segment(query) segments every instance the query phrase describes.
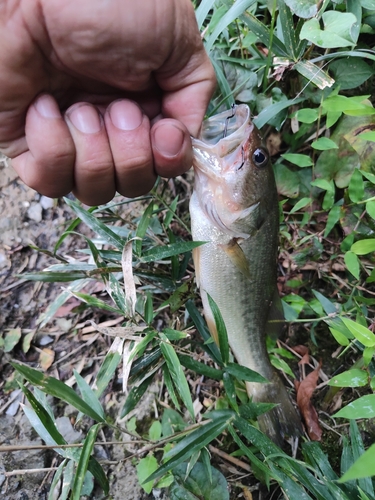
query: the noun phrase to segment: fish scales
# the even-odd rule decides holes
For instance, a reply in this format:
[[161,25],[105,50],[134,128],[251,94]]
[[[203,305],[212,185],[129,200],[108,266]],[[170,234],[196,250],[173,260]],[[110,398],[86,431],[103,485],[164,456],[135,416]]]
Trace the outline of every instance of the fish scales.
[[273,439],[281,444],[283,437],[299,435],[301,427],[300,420],[279,377],[270,363],[266,348],[267,324],[275,297],[279,215],[276,187],[272,169],[258,131],[251,122],[249,107],[242,105],[210,118],[203,124],[200,139],[193,139],[195,182],[190,204],[191,223],[193,240],[208,242],[193,251],[197,282],[201,295],[205,317],[212,336],[218,341],[214,319],[208,303],[207,293],[215,300],[223,317],[227,331],[229,343],[238,363],[259,373],[269,380],[270,384],[246,383],[248,394],[254,401],[278,403],[278,407],[261,416],[258,421],[262,429]]

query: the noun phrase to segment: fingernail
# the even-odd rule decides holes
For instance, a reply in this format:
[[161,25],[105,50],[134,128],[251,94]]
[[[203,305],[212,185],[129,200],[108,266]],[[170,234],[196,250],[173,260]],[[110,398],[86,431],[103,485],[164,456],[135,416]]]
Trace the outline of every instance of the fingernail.
[[134,130],[140,126],[143,120],[143,116],[142,112],[138,106],[134,103],[130,101],[120,100],[115,102],[110,106],[109,110],[109,114],[112,122],[115,126],[121,130],[127,131]]
[[154,145],[162,155],[169,157],[173,157],[177,155],[181,150],[184,140],[184,135],[183,131],[173,125],[159,125],[154,131]]
[[74,106],[74,107],[67,111],[67,115],[70,120],[77,129],[83,133],[88,134],[93,134],[99,132],[102,128],[102,123],[99,115],[97,110],[92,106],[84,104]]
[[38,97],[34,103],[35,108],[36,108],[40,115],[46,118],[60,118],[61,114],[59,109],[54,99],[50,95],[46,94],[42,94],[42,95]]

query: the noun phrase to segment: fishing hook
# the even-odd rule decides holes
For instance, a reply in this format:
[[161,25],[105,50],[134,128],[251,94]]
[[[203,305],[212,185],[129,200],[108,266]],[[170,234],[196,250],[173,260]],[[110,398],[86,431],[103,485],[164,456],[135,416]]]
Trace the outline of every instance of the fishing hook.
[[241,146],[241,152],[242,162],[241,164],[237,169],[238,172],[243,166],[245,161],[245,155],[244,148],[245,147]]
[[235,116],[235,111],[236,105],[233,103],[231,107],[232,113],[231,115],[226,117],[225,122],[223,136],[224,139],[227,135],[227,132],[229,120]]

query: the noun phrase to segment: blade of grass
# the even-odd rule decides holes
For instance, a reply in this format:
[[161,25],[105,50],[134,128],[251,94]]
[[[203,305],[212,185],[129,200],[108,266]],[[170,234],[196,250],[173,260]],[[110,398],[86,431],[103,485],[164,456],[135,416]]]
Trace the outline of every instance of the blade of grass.
[[101,424],[97,424],[90,428],[84,441],[76,471],[73,485],[72,490],[72,500],[79,500],[81,496],[81,492],[85,477],[88,467],[91,453],[93,449],[97,434]]

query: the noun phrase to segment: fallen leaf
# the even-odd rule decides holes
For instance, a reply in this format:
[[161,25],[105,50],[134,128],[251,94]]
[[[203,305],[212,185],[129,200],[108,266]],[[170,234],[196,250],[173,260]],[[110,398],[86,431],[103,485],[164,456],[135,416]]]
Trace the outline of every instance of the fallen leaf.
[[309,353],[309,350],[307,346],[303,345],[296,345],[298,346],[294,346],[293,349],[296,353],[303,357],[305,355]]
[[81,305],[81,301],[74,297],[71,297],[65,304],[58,309],[55,315],[55,317],[59,318],[60,317],[65,317],[75,308]]
[[48,348],[44,348],[40,353],[39,360],[39,362],[43,370],[45,371],[49,369],[53,362],[55,357],[55,352],[52,350]]
[[310,358],[309,359],[309,354],[307,353],[305,353],[302,357],[298,363],[300,365],[302,365],[309,364]]
[[310,439],[314,441],[320,441],[321,439],[322,431],[319,425],[317,412],[311,402],[311,398],[316,387],[319,377],[319,373],[321,366],[321,362],[318,367],[313,371],[303,380],[299,384],[297,390],[297,404],[304,420]]
[[9,352],[16,346],[19,341],[21,337],[21,330],[20,328],[16,328],[8,331],[9,332],[5,335],[4,342],[4,352]]

